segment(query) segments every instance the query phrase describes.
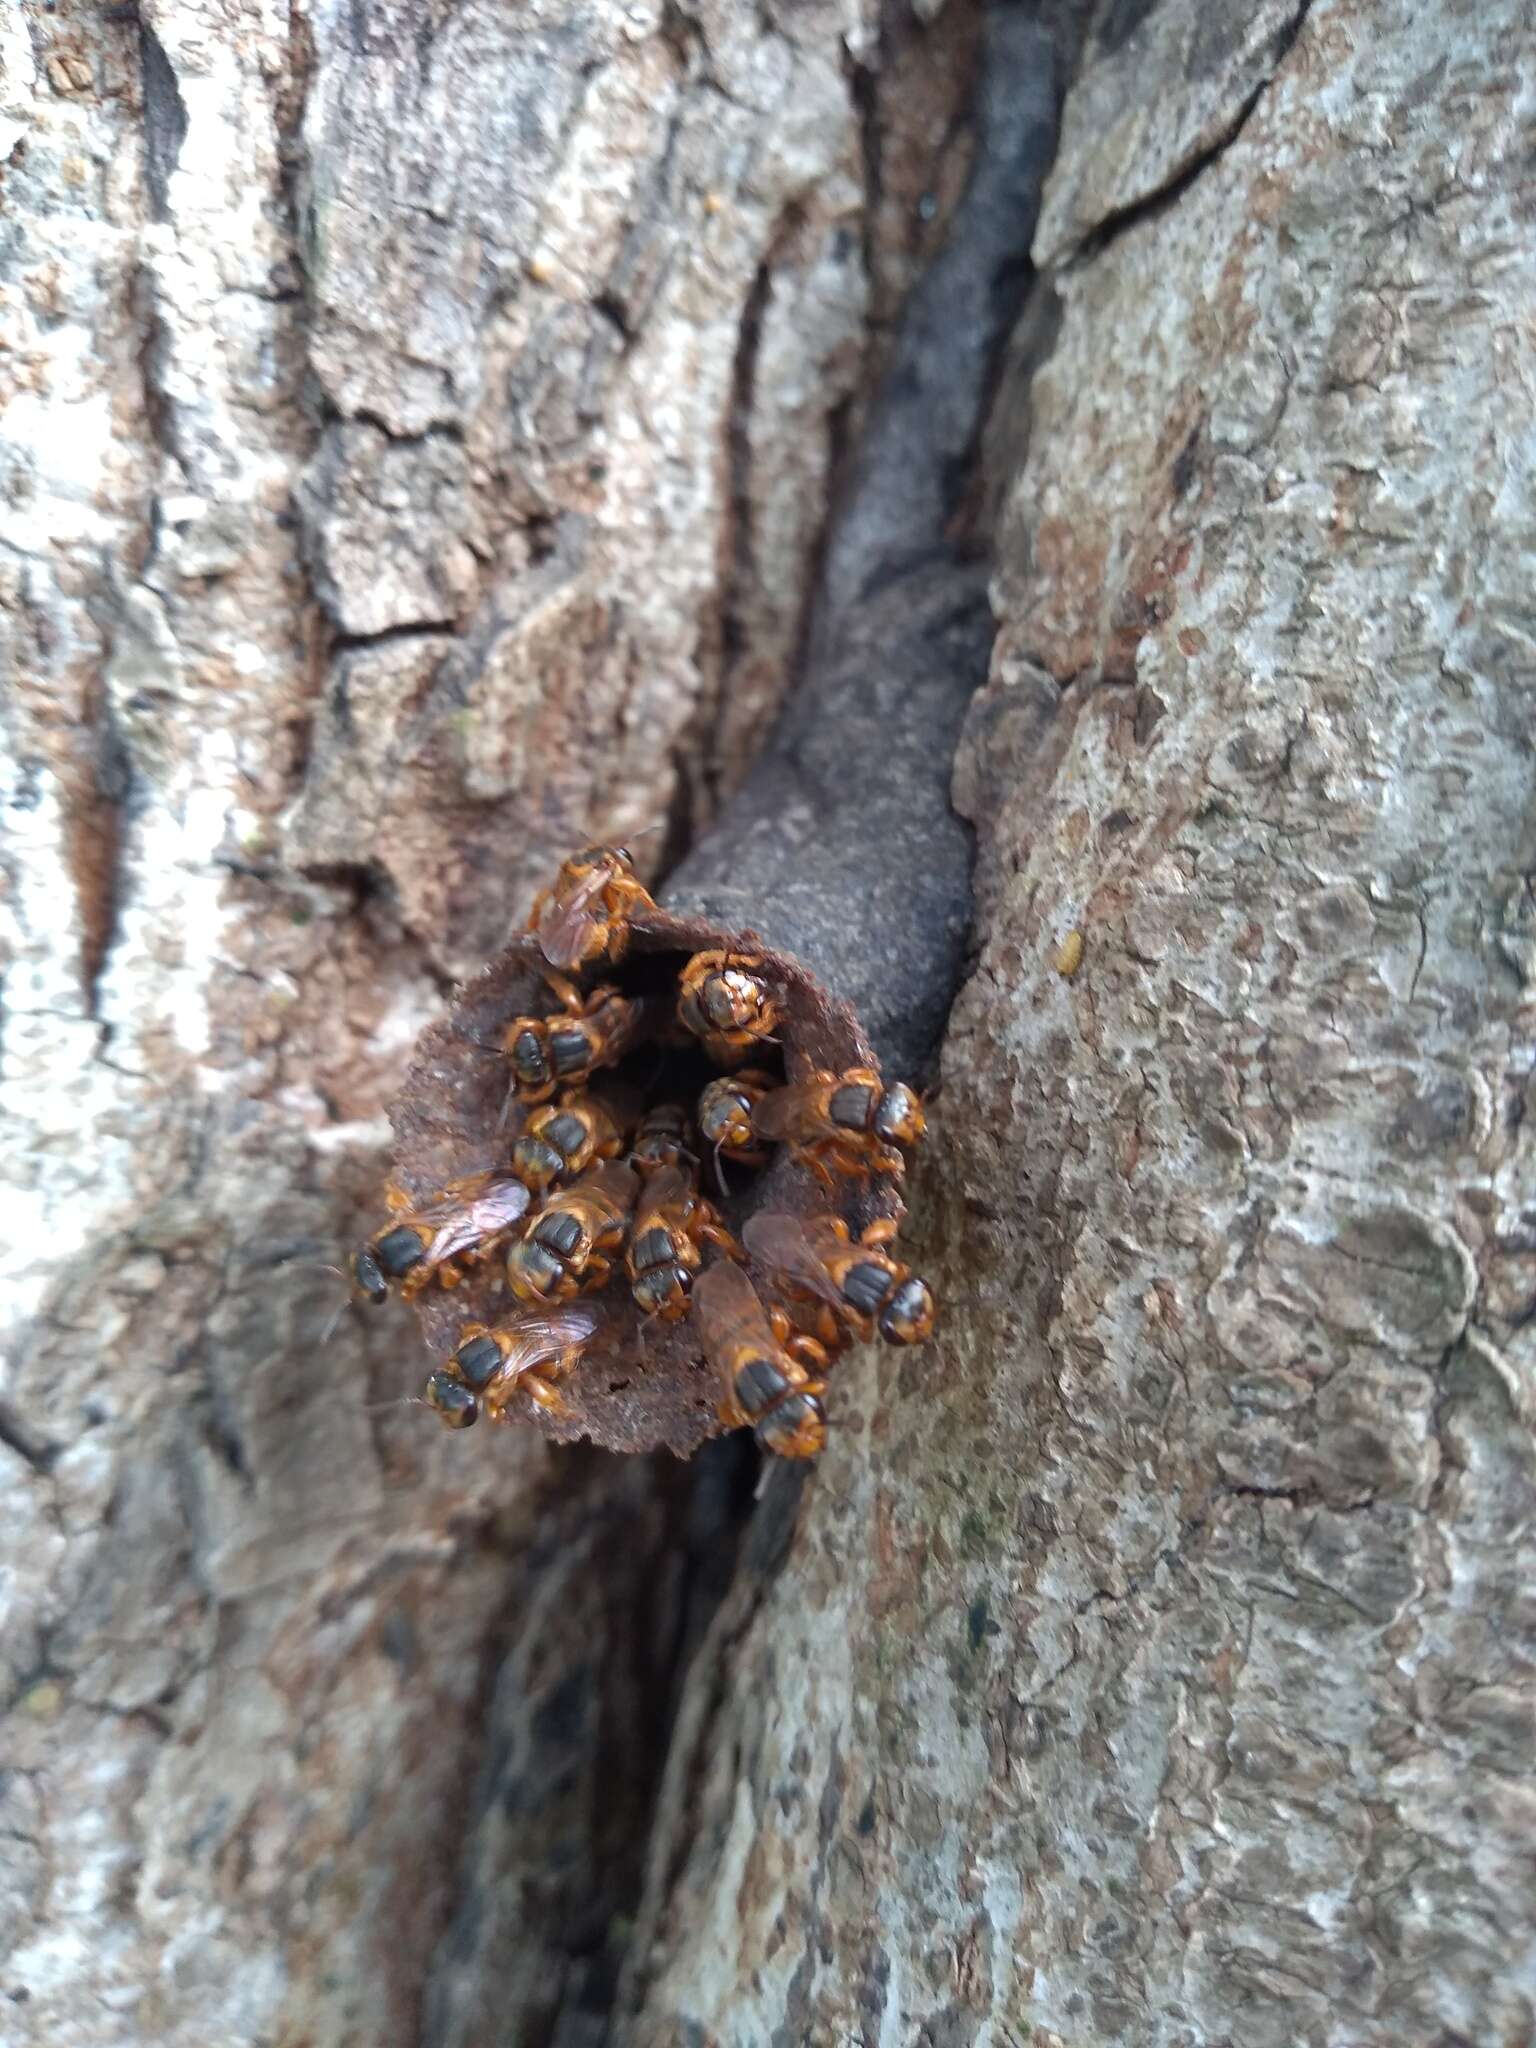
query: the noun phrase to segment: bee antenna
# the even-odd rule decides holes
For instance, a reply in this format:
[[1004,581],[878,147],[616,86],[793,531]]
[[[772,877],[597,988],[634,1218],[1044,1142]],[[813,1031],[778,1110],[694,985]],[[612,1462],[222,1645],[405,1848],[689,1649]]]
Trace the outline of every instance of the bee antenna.
[[721,1199],[729,1199],[730,1191],[725,1177],[721,1157],[722,1141],[716,1141],[714,1148],[714,1174]]
[[480,1038],[476,1034],[461,1027],[455,1027],[455,1035],[463,1041],[478,1050],[488,1054],[503,1055],[506,1047],[499,1043],[488,1043]]
[[351,1304],[350,1299],[344,1299],[339,1305],[328,1321],[320,1340],[322,1350],[330,1341]]
[[508,1087],[496,1125],[498,1135],[505,1130],[510,1118],[517,1091],[517,1087],[515,1077]]

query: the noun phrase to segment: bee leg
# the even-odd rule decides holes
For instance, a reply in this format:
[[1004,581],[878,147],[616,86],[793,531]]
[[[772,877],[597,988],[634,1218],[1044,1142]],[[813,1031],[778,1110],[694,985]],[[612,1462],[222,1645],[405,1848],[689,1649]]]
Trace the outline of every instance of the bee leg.
[[834,1194],[838,1193],[836,1177],[823,1156],[829,1141],[817,1140],[811,1144],[795,1148],[795,1155],[799,1163],[810,1169],[828,1192]]
[[[830,1362],[825,1348],[814,1338],[806,1334],[792,1333],[784,1347],[786,1353],[794,1363],[813,1375],[824,1374]],[[820,1393],[824,1382],[818,1377],[808,1382],[799,1390],[808,1393]]]
[[903,1154],[894,1147],[881,1147],[876,1151],[874,1171],[898,1178],[905,1178],[907,1163]]
[[594,1291],[605,1285],[612,1271],[612,1264],[607,1258],[595,1253],[589,1257],[583,1278],[582,1285],[584,1289]]
[[522,1387],[534,1404],[552,1417],[566,1419],[570,1417],[571,1411],[565,1401],[552,1385],[538,1373],[530,1373],[523,1378]]
[[383,1199],[385,1207],[392,1213],[401,1213],[409,1210],[412,1205],[412,1198],[392,1179],[385,1186]]
[[723,1252],[726,1256],[739,1264],[745,1261],[745,1252],[736,1237],[721,1223],[703,1220],[695,1225],[696,1234],[704,1243]]
[[[607,902],[610,914],[616,922],[631,917],[637,912],[654,909],[656,904],[647,889],[637,878],[620,874],[613,877],[607,888]],[[617,934],[610,944],[611,957],[616,957],[621,945]]]
[[816,1339],[794,1329],[787,1314],[781,1307],[775,1306],[768,1311],[770,1326],[776,1341],[791,1359],[802,1368],[818,1374],[825,1371],[829,1362],[826,1350]]
[[572,979],[545,964],[541,966],[542,977],[565,1009],[575,1015],[582,1015],[586,1006],[585,999]]
[[530,932],[536,932],[553,892],[545,888],[536,895],[531,906],[528,923],[525,929]]
[[[894,1240],[898,1233],[898,1221],[893,1218],[880,1218],[870,1223],[861,1234],[859,1242],[868,1249],[880,1249]],[[845,1239],[849,1236],[847,1225],[837,1218],[834,1226]]]

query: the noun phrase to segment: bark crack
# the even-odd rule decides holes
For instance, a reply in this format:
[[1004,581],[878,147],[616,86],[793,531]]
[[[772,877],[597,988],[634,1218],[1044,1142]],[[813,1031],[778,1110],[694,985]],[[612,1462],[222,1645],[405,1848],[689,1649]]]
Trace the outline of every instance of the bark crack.
[[1238,108],[1232,118],[1215,139],[1154,189],[1136,200],[1105,215],[1057,268],[1069,271],[1089,263],[1126,232],[1157,219],[1175,207],[1188,191],[1239,139],[1301,33],[1313,0],[1300,0],[1295,13],[1273,37],[1268,71]]

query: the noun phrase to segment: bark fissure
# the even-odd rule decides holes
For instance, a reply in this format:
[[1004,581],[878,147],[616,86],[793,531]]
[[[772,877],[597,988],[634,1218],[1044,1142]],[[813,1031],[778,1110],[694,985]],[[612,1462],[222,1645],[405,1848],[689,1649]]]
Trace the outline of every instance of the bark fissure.
[[1165,182],[1132,203],[1106,214],[1069,259],[1073,265],[1092,263],[1116,237],[1155,219],[1178,204],[1198,179],[1239,140],[1301,34],[1314,0],[1299,0],[1292,17],[1277,28],[1265,57],[1267,72],[1242,103],[1223,132]]
[[[1,655],[6,701],[4,1265],[0,2007],[23,2048],[361,2040],[798,2048],[810,2042],[1309,2048],[1523,2037],[1531,2019],[1523,1821],[1532,1707],[1520,1595],[1534,1568],[1529,998],[1536,981],[1524,754],[1531,362],[1521,93],[1536,52],[1515,1],[1265,0],[1000,9],[972,195],[951,254],[894,318],[963,181],[974,8],[591,7],[551,25],[481,0],[247,6],[235,36],[213,0],[44,9],[0,21]],[[669,817],[659,866],[856,980],[892,1069],[919,1070],[963,969],[906,1251],[945,1303],[931,1352],[844,1361],[821,1468],[745,1514],[744,1475],[561,1459],[509,1430],[479,1458],[409,1405],[430,1363],[403,1320],[337,1312],[344,1248],[378,1225],[383,1104],[453,981],[495,951],[560,853]],[[889,346],[911,378],[868,390]]]

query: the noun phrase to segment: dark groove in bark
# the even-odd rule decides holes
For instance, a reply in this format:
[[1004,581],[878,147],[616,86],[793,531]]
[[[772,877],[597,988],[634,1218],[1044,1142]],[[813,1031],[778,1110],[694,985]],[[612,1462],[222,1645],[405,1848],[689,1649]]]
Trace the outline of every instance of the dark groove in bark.
[[1214,164],[1240,137],[1304,26],[1312,0],[1301,0],[1294,17],[1275,35],[1269,72],[1242,103],[1223,133],[1165,184],[1135,202],[1108,214],[1081,242],[1062,267],[1071,268],[1090,262],[1124,232],[1156,219],[1178,204],[1204,172]]
[[1029,283],[1028,248],[1055,142],[1059,99],[1053,42],[1029,11],[998,8],[987,16],[979,75],[975,161],[944,246],[908,301],[860,449],[853,456],[830,529],[801,682],[756,769],[663,893],[668,906],[733,925],[752,924],[854,1004],[891,1072],[921,1078],[933,1055],[958,979],[970,909],[970,837],[949,803],[950,771],[964,709],[986,673],[992,636],[984,555],[958,520],[1002,349]]
[[8,1404],[0,1403],[0,1442],[19,1456],[38,1474],[48,1475],[62,1447],[39,1438],[20,1419]]
[[149,22],[140,15],[138,22],[144,132],[144,165],[152,218],[163,222],[169,218],[168,184],[176,169],[188,129],[188,115],[176,76],[163,45]]

